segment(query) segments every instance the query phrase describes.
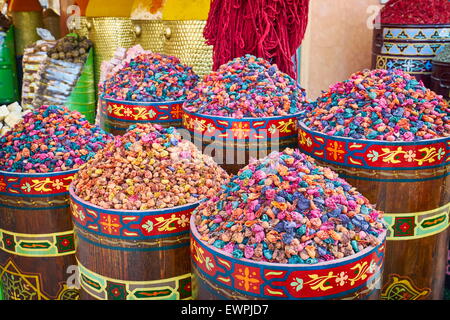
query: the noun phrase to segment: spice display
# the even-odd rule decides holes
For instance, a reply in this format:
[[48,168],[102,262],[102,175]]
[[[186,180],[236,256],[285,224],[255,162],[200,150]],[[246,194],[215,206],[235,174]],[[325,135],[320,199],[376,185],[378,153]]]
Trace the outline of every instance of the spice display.
[[67,108],[54,106],[42,106],[26,114],[21,122],[17,123],[5,136],[0,137],[0,170],[12,172],[40,173],[64,171],[78,168],[90,159],[111,140],[111,136],[98,127],[91,125],[79,112],[70,112]]
[[161,54],[144,52],[135,57],[125,64],[111,77],[106,80],[103,85],[103,90],[105,97],[119,100],[149,102],[174,101],[185,100],[188,91],[192,89],[196,84],[198,80],[198,76],[193,72],[192,68],[181,63],[178,58]]
[[446,24],[450,23],[450,2],[447,0],[389,0],[380,12],[381,18],[381,22],[385,24],[417,24],[421,25],[430,24]]
[[446,101],[440,96],[425,87],[413,77],[400,70],[366,70],[353,74],[349,79],[332,86],[304,111],[300,117],[310,129],[334,136],[350,137],[356,139],[384,140],[389,141],[415,141],[450,136],[450,110]]
[[343,258],[354,254],[370,246],[379,245],[378,235],[384,231],[382,212],[375,210],[366,198],[329,168],[316,166],[313,159],[296,150],[287,148],[282,152],[273,152],[263,160],[253,160],[225,185],[222,192],[198,207],[195,213],[195,224],[203,241],[232,255],[236,258],[243,258],[261,261],[296,264],[300,263],[313,264],[320,262]]
[[15,102],[7,106],[8,105],[4,105],[0,106],[0,136],[3,135],[14,127],[17,123],[21,121],[24,115],[31,111],[29,110],[23,111],[21,106],[16,102]]
[[305,99],[305,92],[294,79],[279,70],[276,65],[272,65],[266,60],[250,55],[234,59],[203,78],[189,95],[185,107],[188,111],[202,114],[231,117],[239,119],[245,117],[259,117],[282,116],[299,112]]
[[210,198],[219,192],[222,184],[228,181],[228,174],[214,162],[211,157],[204,155],[189,141],[183,140],[174,127],[164,128],[159,125],[141,124],[131,126],[123,136],[117,136],[89,162],[79,170],[73,185],[75,193],[84,200],[106,209],[147,210],[174,207],[197,202],[206,198]]

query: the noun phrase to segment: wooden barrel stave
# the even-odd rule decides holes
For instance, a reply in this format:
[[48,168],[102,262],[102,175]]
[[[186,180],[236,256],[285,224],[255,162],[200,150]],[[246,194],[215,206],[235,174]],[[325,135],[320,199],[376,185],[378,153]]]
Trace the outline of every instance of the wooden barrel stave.
[[[78,299],[79,294],[78,290],[67,283],[71,275],[69,267],[76,265],[73,226],[70,219],[70,213],[67,190],[68,184],[74,172],[46,176],[45,174],[29,176],[0,172],[1,195],[0,200],[0,232],[1,236],[0,255],[0,278],[2,283],[4,299],[37,300],[69,300]],[[48,184],[54,184],[59,190],[52,189]],[[35,184],[28,184],[35,178]],[[44,194],[39,194],[40,189]]]
[[[381,210],[385,211],[385,219],[388,225],[388,231],[386,249],[386,258],[381,299],[442,299],[447,245],[450,207],[450,168],[448,164],[449,146],[449,139],[443,138],[418,143],[386,142],[377,142],[331,137],[306,129],[302,124],[299,133],[299,142],[301,150],[315,158],[319,165],[328,166],[353,186]],[[370,162],[374,155],[378,158],[372,168]],[[341,153],[341,158],[335,157],[339,150],[348,150]],[[317,150],[328,150],[323,153]],[[403,296],[395,292],[403,292]]]
[[380,285],[383,268],[385,241],[386,233],[381,234],[379,238],[381,242],[376,248],[367,248],[355,255],[342,259],[312,265],[302,264],[291,264],[259,263],[255,261],[246,259],[238,259],[201,241],[193,217],[191,223],[191,255],[193,275],[193,293],[194,299],[218,300],[229,299],[234,300],[301,299],[378,299],[380,292]]
[[[189,232],[187,220],[197,204],[164,210],[132,211],[124,212],[117,210],[107,210],[88,204],[79,198],[71,190],[71,201],[72,213],[77,239],[77,260],[81,269],[87,271],[78,276],[82,287],[81,295],[82,299],[109,299],[113,300],[136,299],[191,299],[191,270],[189,254]],[[92,283],[97,283],[98,290],[93,290]]]

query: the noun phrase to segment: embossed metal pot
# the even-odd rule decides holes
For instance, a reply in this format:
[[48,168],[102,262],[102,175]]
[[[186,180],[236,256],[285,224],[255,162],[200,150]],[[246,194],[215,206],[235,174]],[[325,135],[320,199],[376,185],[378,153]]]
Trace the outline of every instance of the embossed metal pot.
[[382,299],[408,300],[423,299],[442,299],[447,257],[448,233],[450,206],[450,137],[412,142],[395,142],[371,140],[361,140],[330,136],[310,130],[301,122],[299,128],[299,146],[302,151],[316,159],[318,164],[328,166],[347,181],[385,213],[384,218],[388,226],[386,249],[386,257],[383,280]]
[[387,69],[400,69],[414,76],[418,79],[423,81],[425,86],[429,87],[432,70],[432,61],[438,49],[445,45],[450,43],[450,25],[401,25],[381,24],[380,29],[374,29],[372,52],[372,68]]
[[81,299],[114,300],[152,300],[156,299],[173,300],[185,300],[191,298],[191,270],[189,254],[189,220],[191,212],[197,207],[197,203],[166,209],[141,211],[137,210],[128,211],[104,209],[84,201],[77,196],[71,186],[70,191],[72,215],[77,239],[77,260],[79,268],[79,279],[81,286]]
[[188,130],[191,136],[191,141],[201,150],[208,155],[212,156],[216,162],[230,174],[236,174],[238,171],[249,163],[250,158],[261,158],[273,151],[283,150],[288,147],[293,148],[297,147],[297,115],[279,116],[263,118],[247,118],[237,119],[229,117],[225,117],[206,115],[188,111],[183,107],[183,127]]
[[70,274],[68,268],[76,264],[73,226],[70,215],[68,187],[77,170],[60,172],[31,174],[0,171],[0,277],[3,294],[3,298],[9,300],[73,300],[78,299],[79,293],[77,289],[68,287],[67,281]]
[[232,299],[242,300],[261,299],[378,299],[380,290],[378,288],[383,268],[385,240],[386,232],[379,236],[381,243],[376,247],[367,248],[354,255],[341,259],[311,265],[305,264],[280,264],[254,261],[247,259],[238,259],[202,241],[195,225],[194,218],[191,218],[191,256],[193,268],[193,297],[197,299],[213,300]]

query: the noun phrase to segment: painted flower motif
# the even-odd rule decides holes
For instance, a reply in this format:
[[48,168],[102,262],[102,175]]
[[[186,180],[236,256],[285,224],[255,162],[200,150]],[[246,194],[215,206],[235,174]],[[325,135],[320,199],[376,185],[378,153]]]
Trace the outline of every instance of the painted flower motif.
[[53,182],[52,186],[57,190],[60,190],[64,185],[64,184],[61,180],[57,179]]
[[201,133],[205,131],[206,127],[205,123],[207,122],[204,120],[195,119],[194,121],[194,125],[193,126],[195,131],[199,132]]
[[[20,188],[23,190],[27,192],[30,192],[31,190],[31,185],[27,182]],[[1,187],[3,186],[1,181],[0,183],[0,190],[4,189]],[[6,187],[6,183],[4,186]]]
[[372,151],[371,150],[367,156],[372,162],[373,162],[377,161],[379,157],[379,153],[377,151],[373,150]]
[[437,157],[439,160],[444,157],[445,153],[445,151],[441,148],[440,147],[437,153]]
[[208,123],[206,127],[206,131],[210,133],[214,132],[216,129],[211,123]]
[[107,112],[111,114],[113,111],[113,106],[111,105],[109,105],[107,109],[109,111]]
[[77,210],[75,210],[75,216],[79,218],[80,221],[84,221],[85,217],[83,210],[79,209]]
[[404,158],[409,162],[412,162],[415,158],[416,157],[416,153],[414,151],[410,150],[409,150],[404,154]]
[[144,224],[142,225],[142,229],[143,227],[147,232],[151,232],[153,229],[153,222],[149,220]]
[[124,114],[129,117],[129,116],[133,115],[133,113],[132,109],[125,108],[127,109],[124,110]]
[[312,144],[312,141],[310,137],[307,137],[306,139],[306,143],[309,148]]
[[303,279],[299,278],[295,278],[290,284],[297,292],[301,290],[303,287]]
[[277,127],[273,124],[272,123],[271,128],[270,126],[268,130],[272,135],[277,131]]
[[148,114],[150,118],[154,118],[156,114],[153,109],[150,109],[148,112]]
[[342,272],[338,275],[336,279],[336,283],[340,285],[341,286],[342,286],[346,283],[345,282],[348,278],[348,277],[344,271]]
[[180,226],[181,224],[181,227],[185,227],[187,224],[188,226],[189,220],[186,216],[186,215],[183,214],[178,220],[179,221],[177,221]]
[[369,274],[370,273],[374,273],[376,269],[377,266],[375,261],[373,259],[370,263],[370,265],[368,269]]
[[205,261],[205,265],[208,270],[208,271],[213,270],[211,269],[215,266],[214,265],[211,261],[210,257],[206,257]]

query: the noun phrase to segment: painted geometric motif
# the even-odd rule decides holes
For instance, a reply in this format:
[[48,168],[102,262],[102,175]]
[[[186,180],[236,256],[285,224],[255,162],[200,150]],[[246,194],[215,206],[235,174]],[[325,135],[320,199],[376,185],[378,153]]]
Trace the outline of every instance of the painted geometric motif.
[[18,267],[14,264],[12,260],[9,260],[4,267],[0,265],[0,282],[3,287],[3,295],[5,300],[48,300],[49,298],[41,292],[40,276],[36,274],[26,274],[20,271]]
[[0,250],[19,256],[36,257],[53,257],[74,254],[75,250],[74,235],[73,230],[51,234],[30,234],[14,233],[0,229]]
[[431,236],[445,231],[450,225],[450,202],[445,205],[431,210],[412,213],[389,213],[385,212],[384,218],[388,231],[387,236],[387,240],[407,240],[418,239]]
[[415,285],[410,277],[404,276],[403,277],[397,274],[389,274],[389,280],[386,284],[382,290],[381,297],[382,300],[417,300],[424,299],[428,296],[431,291],[429,288],[424,288],[420,289]]
[[185,274],[171,278],[148,281],[129,281],[109,278],[89,270],[78,262],[81,287],[91,296],[99,300],[186,300],[191,299],[191,274]]

